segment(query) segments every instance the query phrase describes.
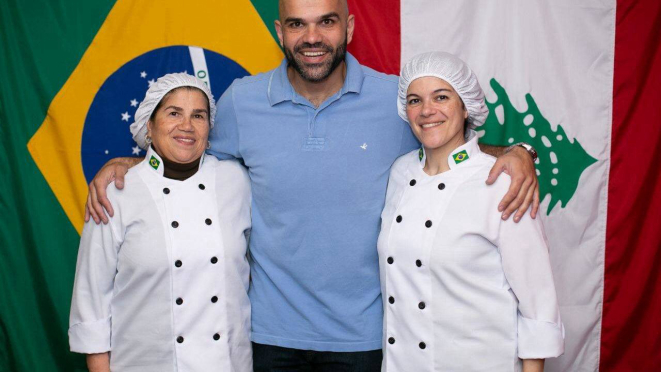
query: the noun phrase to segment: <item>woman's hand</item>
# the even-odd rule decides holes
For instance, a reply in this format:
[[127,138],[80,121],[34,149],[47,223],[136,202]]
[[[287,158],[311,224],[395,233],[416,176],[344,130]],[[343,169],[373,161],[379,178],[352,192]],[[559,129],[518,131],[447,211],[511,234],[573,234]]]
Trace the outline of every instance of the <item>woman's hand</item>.
[[107,196],[106,189],[109,184],[114,181],[115,185],[118,189],[123,189],[124,185],[124,177],[130,167],[134,166],[144,159],[141,158],[115,158],[106,163],[99,171],[89,185],[89,192],[85,209],[85,222],[89,222],[90,216],[98,225],[102,220],[105,225],[109,222],[105,210],[111,218],[114,214],[114,210]]
[[523,365],[522,372],[543,372],[544,370],[544,359],[524,359],[523,361]]
[[89,372],[110,372],[109,359],[109,351],[104,353],[96,354],[87,354],[86,359]]
[[507,153],[499,157],[490,172],[486,182],[489,186],[494,183],[498,177],[500,173],[504,172],[511,176],[511,183],[508,191],[499,204],[498,211],[503,212],[502,217],[505,221],[510,215],[516,211],[514,218],[515,223],[519,221],[532,203],[532,208],[530,214],[532,218],[536,217],[539,207],[539,191],[537,178],[534,164],[531,157],[525,149],[517,146]]

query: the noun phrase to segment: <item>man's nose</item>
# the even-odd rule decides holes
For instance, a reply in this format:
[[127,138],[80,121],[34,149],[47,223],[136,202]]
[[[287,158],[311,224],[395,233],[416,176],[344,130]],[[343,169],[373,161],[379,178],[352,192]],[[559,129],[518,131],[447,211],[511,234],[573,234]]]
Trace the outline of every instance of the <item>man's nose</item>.
[[316,25],[309,25],[306,29],[306,31],[303,37],[303,41],[305,42],[313,45],[320,42],[322,39],[320,32]]

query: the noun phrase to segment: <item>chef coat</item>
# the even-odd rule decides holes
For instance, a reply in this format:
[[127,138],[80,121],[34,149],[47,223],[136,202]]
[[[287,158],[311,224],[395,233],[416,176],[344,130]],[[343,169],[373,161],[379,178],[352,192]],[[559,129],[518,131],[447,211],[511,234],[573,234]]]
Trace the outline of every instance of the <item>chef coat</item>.
[[210,156],[201,158],[199,171],[184,181],[164,178],[162,159],[150,148],[144,161],[126,173],[124,189],[118,191],[112,183],[108,189],[108,196],[114,208],[114,215],[107,225],[90,222],[85,225],[80,242],[70,318],[69,338],[71,351],[82,353],[101,353],[109,351],[111,371],[237,371],[252,371],[252,356],[250,340],[250,304],[247,294],[249,282],[249,265],[246,257],[247,237],[250,227],[250,187],[246,169],[235,161],[220,161]]
[[496,159],[479,151],[475,131],[470,131],[468,142],[457,149],[448,157],[450,170],[431,177],[423,171],[426,159],[422,150],[416,150],[399,158],[392,167],[378,244],[384,311],[383,371],[520,371],[520,359],[557,357],[564,352],[564,330],[560,317],[546,242],[541,222],[526,215],[517,223],[502,220],[496,207],[509,188],[510,179],[502,173],[494,185],[488,186],[484,183]]

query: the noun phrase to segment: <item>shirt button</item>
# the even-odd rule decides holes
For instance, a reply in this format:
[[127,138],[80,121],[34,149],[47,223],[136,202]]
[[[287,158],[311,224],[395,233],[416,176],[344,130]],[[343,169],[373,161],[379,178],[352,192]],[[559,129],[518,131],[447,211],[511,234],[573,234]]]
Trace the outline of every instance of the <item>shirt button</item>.
[[217,256],[216,258],[215,256],[211,258],[210,261],[212,264],[216,264],[218,261]]
[[389,299],[388,298],[390,304],[394,304],[395,302],[395,301],[394,297],[390,296]]
[[177,298],[176,300],[176,304],[178,305],[182,305],[183,303],[183,299],[181,298]]
[[419,348],[421,349],[425,349],[426,348],[426,344],[424,342],[420,342],[419,344]]
[[211,225],[212,224],[212,220],[208,218],[206,220],[205,218],[205,222],[207,225]]
[[203,184],[199,184],[198,186],[200,190],[205,190],[205,185]]
[[216,303],[218,301],[218,297],[217,296],[213,296],[211,299],[212,304],[213,303]]
[[445,189],[445,185],[444,183],[440,183],[438,186],[439,191],[440,190],[444,190]]
[[163,191],[164,194],[168,194],[170,193],[170,189],[168,188],[164,188]]
[[182,343],[184,342],[184,338],[182,336],[178,336],[180,337],[177,337],[176,341],[181,344]]
[[417,259],[419,260],[416,260],[416,265],[417,267],[421,267],[422,265],[422,264],[421,260]]
[[425,225],[428,229],[429,228],[432,226],[432,222],[431,220],[427,220],[425,223]]
[[176,260],[175,262],[175,266],[177,267],[181,267],[182,265],[182,261],[180,260]]
[[171,225],[173,228],[177,228],[179,225],[180,224],[176,221],[173,221],[171,224]]
[[416,184],[416,180],[414,179],[412,179],[409,184],[411,185],[409,186],[414,186]]
[[419,309],[423,310],[423,308],[424,310],[426,306],[424,302],[420,302],[418,305]]
[[395,339],[392,337],[391,336],[388,340],[389,344],[393,344],[395,343]]
[[218,340],[220,339],[220,335],[217,333],[213,335],[213,339],[217,341]]
[[399,223],[402,221],[402,216],[400,215],[396,217],[396,222]]
[[387,260],[388,264],[393,264],[394,260],[393,257],[388,257]]

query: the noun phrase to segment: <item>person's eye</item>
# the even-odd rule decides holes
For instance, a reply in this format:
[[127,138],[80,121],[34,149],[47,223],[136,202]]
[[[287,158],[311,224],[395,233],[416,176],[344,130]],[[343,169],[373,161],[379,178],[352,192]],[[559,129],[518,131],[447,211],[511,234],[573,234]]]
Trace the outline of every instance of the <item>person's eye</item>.
[[206,117],[202,114],[196,114],[195,113],[194,118],[199,119],[203,119]]
[[330,26],[334,24],[335,22],[334,20],[330,19],[324,19],[323,21],[322,19],[322,24],[326,26]]
[[180,114],[176,111],[173,111],[169,113],[169,116],[171,116],[175,117],[179,115]]
[[436,98],[437,101],[443,101],[448,99],[450,98],[446,95],[438,95]]
[[298,28],[302,27],[302,23],[298,21],[294,21],[296,22],[291,22],[290,25],[291,28]]
[[419,103],[420,100],[417,98],[411,98],[413,99],[409,99],[407,103],[409,104],[407,105],[413,105]]

